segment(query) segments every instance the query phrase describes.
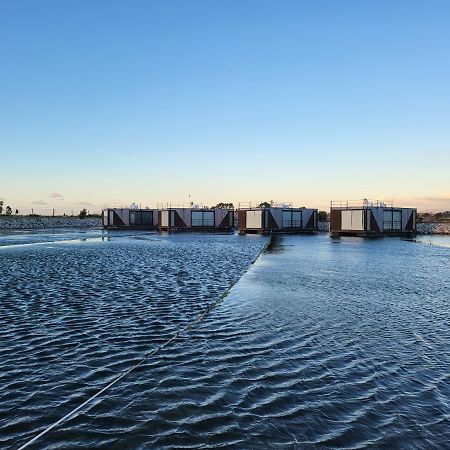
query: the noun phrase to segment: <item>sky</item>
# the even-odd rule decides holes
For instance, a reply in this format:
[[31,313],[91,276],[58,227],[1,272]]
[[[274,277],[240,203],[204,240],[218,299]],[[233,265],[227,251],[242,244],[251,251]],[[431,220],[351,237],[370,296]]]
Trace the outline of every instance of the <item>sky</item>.
[[369,198],[392,201],[399,206],[415,206],[424,211],[450,210],[450,1],[279,1],[249,0],[93,1],[3,0],[0,4],[0,200],[21,212],[78,211],[83,208],[98,212],[103,204],[139,204],[152,207],[159,203],[183,204],[189,202],[204,204],[275,201],[327,210],[330,200]]

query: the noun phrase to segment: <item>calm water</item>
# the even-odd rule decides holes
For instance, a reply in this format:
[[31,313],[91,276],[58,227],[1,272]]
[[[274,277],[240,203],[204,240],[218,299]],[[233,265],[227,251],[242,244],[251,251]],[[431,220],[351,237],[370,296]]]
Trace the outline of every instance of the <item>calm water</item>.
[[265,237],[224,235],[161,235],[145,233],[72,232],[54,234],[50,232],[0,236],[0,448],[17,448],[73,410],[192,321],[239,279],[228,295],[205,318],[163,348],[82,409],[30,446],[34,449],[111,448],[115,449],[162,448],[387,448],[446,448],[450,439],[450,249],[439,243],[416,243],[396,239],[366,240],[355,238],[332,240],[325,235],[283,237],[251,264],[267,241]]

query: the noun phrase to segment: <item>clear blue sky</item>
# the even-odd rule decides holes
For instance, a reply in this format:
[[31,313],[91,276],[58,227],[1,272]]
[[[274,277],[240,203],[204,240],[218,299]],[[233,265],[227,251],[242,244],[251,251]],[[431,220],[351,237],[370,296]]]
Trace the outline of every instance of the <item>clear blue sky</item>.
[[222,201],[281,200],[324,209],[332,199],[384,198],[425,209],[450,209],[450,2],[446,1],[173,1],[13,1],[0,2],[0,196],[14,208],[77,208],[109,202],[140,203],[187,202],[189,193],[194,201],[210,204]]

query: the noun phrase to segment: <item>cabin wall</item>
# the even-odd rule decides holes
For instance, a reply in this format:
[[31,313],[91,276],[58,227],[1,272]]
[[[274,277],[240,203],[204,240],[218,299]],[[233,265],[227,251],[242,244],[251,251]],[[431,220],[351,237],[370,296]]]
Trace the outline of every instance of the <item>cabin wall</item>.
[[263,224],[263,211],[261,210],[249,210],[247,211],[246,212],[246,228],[249,229],[258,229],[262,228]]
[[331,209],[330,214],[330,232],[339,232],[362,235],[367,234],[373,235],[382,234],[392,235],[401,234],[405,232],[415,232],[415,221],[416,209],[412,208],[407,208],[381,207],[354,208],[348,209]]
[[364,209],[352,209],[350,210],[341,210],[341,229],[345,231],[364,231]]
[[330,231],[337,231],[342,229],[341,218],[341,210],[334,209],[330,209]]
[[214,210],[215,214],[215,227],[219,228],[228,227],[232,228],[234,225],[234,212],[233,210],[225,209],[216,209]]
[[[121,228],[136,227],[140,228],[151,227],[156,227],[158,223],[158,211],[154,209],[142,209],[120,208],[110,208],[105,210],[104,210],[102,215],[103,225],[106,228]],[[132,223],[130,220],[130,216],[134,213],[138,214],[141,213],[152,214],[151,224]]]
[[[281,230],[283,226],[282,214],[282,210],[279,208],[266,208],[265,211],[267,215],[266,223],[265,224],[265,228],[275,229],[279,229]],[[270,219],[269,212],[273,220],[271,222]]]
[[234,224],[234,211],[229,209],[205,209],[183,208],[172,208],[172,209],[160,211],[160,227],[163,228],[186,229],[205,229],[209,228],[213,229],[218,228],[233,228]]
[[[384,228],[383,223],[384,220],[383,213],[384,215],[383,208],[377,207],[370,207],[369,209],[372,213],[373,217],[375,221],[379,231],[382,232]],[[375,224],[371,223],[371,227],[367,230],[377,231]]]
[[265,208],[249,210],[238,210],[238,216],[239,222],[238,227],[240,230],[279,231],[293,232],[300,231],[304,229],[309,230],[317,228],[317,209],[271,207],[273,208]]

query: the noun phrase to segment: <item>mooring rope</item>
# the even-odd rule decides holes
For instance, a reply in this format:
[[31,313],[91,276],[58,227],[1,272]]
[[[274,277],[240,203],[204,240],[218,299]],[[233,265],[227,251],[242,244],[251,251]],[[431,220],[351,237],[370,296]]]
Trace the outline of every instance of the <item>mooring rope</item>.
[[145,355],[134,365],[114,378],[112,381],[81,404],[64,416],[18,448],[20,450],[27,448],[49,432],[61,424],[70,419],[74,416],[87,405],[117,383],[126,376],[139,367],[146,361],[175,340],[181,335],[187,331],[192,329],[192,327],[203,320],[213,309],[219,305],[242,276],[256,261],[263,252],[271,245],[273,235],[270,236],[267,242],[250,263],[248,267],[239,278],[238,276],[235,281],[228,287],[228,289],[202,311],[195,319],[173,335],[173,336],[158,347]]

